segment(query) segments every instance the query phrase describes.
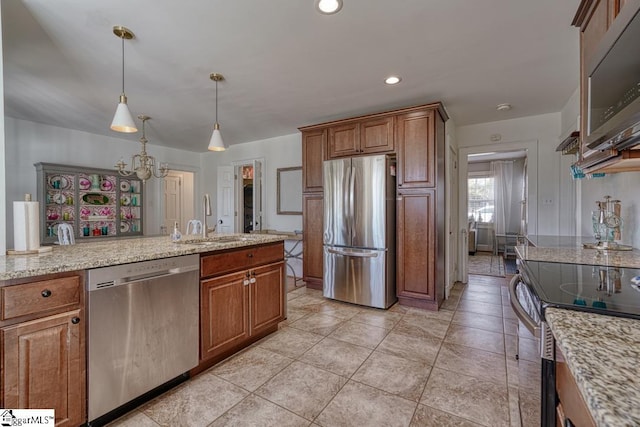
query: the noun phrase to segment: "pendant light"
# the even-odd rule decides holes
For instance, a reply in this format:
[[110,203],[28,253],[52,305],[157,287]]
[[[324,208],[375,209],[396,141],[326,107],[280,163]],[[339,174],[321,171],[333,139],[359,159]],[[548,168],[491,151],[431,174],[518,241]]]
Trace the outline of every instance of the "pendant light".
[[113,26],[113,33],[122,40],[122,91],[118,105],[112,122],[110,128],[115,131],[126,133],[134,133],[138,130],[129,110],[127,103],[127,98],[125,94],[124,83],[124,41],[125,39],[129,40],[134,38],[134,34],[128,29],[122,26]]
[[216,85],[215,94],[216,99],[215,116],[215,121],[213,133],[208,146],[208,151],[223,151],[227,148],[222,139],[221,134],[219,129],[218,116],[218,82],[224,80],[223,75],[216,73],[210,73],[210,79],[214,81]]

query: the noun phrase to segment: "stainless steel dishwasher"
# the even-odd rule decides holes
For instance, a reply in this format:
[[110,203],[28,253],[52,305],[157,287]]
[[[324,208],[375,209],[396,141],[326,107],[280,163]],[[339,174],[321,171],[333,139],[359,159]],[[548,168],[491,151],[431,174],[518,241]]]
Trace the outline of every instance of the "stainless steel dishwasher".
[[127,409],[124,405],[163,385],[188,378],[187,372],[198,364],[199,346],[199,255],[189,255],[88,270],[88,333],[87,338],[88,368],[88,415],[89,425],[100,425]]

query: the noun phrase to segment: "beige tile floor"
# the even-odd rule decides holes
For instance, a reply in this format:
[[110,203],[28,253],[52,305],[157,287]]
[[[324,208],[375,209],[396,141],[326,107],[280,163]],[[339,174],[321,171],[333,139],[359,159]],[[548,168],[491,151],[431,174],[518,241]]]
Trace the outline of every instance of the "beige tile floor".
[[520,361],[514,359],[519,324],[509,306],[506,279],[486,276],[470,276],[469,285],[456,284],[442,310],[433,312],[397,306],[385,311],[357,306],[324,299],[320,292],[301,287],[288,293],[288,319],[280,325],[279,331],[114,422],[112,426],[445,426],[535,426],[539,424],[539,361],[534,338],[520,327]]

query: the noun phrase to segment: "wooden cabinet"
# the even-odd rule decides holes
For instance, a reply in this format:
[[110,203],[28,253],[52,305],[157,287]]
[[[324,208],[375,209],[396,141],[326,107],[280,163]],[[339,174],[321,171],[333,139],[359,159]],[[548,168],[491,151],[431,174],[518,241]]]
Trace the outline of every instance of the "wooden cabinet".
[[332,159],[336,158],[367,154],[374,154],[394,151],[394,116],[384,116],[364,120],[352,121],[342,124],[333,126],[328,128],[328,158]]
[[397,252],[398,256],[397,265],[397,294],[401,304],[433,308],[437,309],[438,303],[436,296],[436,237],[437,231],[435,225],[436,207],[434,190],[420,191],[412,190],[398,195],[397,208]]
[[286,296],[283,284],[284,282],[284,262],[279,263],[273,264],[253,269],[250,272],[249,298],[250,304],[250,335],[258,335],[276,325],[285,318],[285,300]]
[[89,239],[143,235],[143,205],[144,189],[141,181],[136,178],[126,178],[119,175],[115,170],[101,169],[45,163],[36,163],[37,176],[38,200],[40,204],[40,233],[42,243],[52,243],[57,241],[57,225],[63,223],[71,225],[74,231],[75,239]]
[[350,156],[359,154],[360,150],[360,128],[359,123],[349,123],[331,127],[328,130],[328,156],[330,159],[340,157]]
[[[589,427],[595,427],[595,422],[579,390],[575,380],[566,363],[564,361],[556,345],[556,352],[560,360],[556,362],[556,391],[558,399],[556,410],[558,425],[561,426],[569,425]],[[572,424],[567,424],[568,420]]]
[[[313,168],[318,167],[309,161],[309,141],[321,141],[328,131],[327,158],[379,153],[397,154],[397,188],[399,200],[398,205],[396,265],[397,279],[396,288],[401,303],[421,307],[436,309],[444,297],[444,189],[445,123],[448,117],[441,102],[299,128],[302,132],[303,174],[306,183],[319,174]],[[308,287],[322,289],[323,273],[323,198],[321,176],[320,172],[319,186],[314,186],[310,192],[306,184],[303,199],[304,258],[303,263],[304,278]]]
[[200,365],[196,371],[203,370],[266,335],[277,330],[278,323],[285,318],[285,297],[284,244],[279,243],[223,252],[201,256],[201,315],[200,324],[201,334]]
[[303,179],[303,193],[314,192],[322,192],[323,188],[323,163],[325,156],[327,133],[325,128],[320,130],[312,130],[307,132],[303,132],[302,137],[302,157]]
[[323,193],[318,194],[303,194],[303,278],[309,288],[318,289],[322,289],[323,281]]
[[396,136],[398,143],[398,167],[397,184],[399,189],[413,188],[432,187],[436,186],[436,156],[435,133],[435,111],[431,109],[406,113],[397,117]]
[[1,371],[0,408],[54,408],[57,426],[73,427],[83,424],[86,420],[85,393],[86,372],[83,274],[79,273],[66,273],[27,280],[23,279],[3,282],[0,288],[2,299],[2,309],[0,324],[0,349]]
[[437,310],[444,298],[445,284],[444,218],[445,214],[444,202],[445,178],[444,162],[445,138],[445,122],[448,118],[441,104],[434,104],[417,110],[407,112],[396,117],[396,138],[398,149],[398,166],[397,259],[397,294],[401,304],[417,307]]
[[249,339],[249,326],[248,287],[243,284],[246,279],[246,272],[239,272],[217,278],[201,281],[201,351],[200,356],[203,360],[215,356],[235,347]]
[[372,154],[390,152],[394,152],[395,148],[394,131],[395,116],[390,116],[361,121],[360,127],[360,153],[367,154]]
[[[596,53],[600,48],[600,42],[605,35],[625,4],[625,0],[582,0],[571,24],[580,28],[580,136],[582,142],[580,148],[580,160],[587,157],[592,161],[578,164],[587,172],[605,172],[610,173],[628,170],[640,170],[637,161],[629,162],[625,157],[613,158],[609,163],[601,167],[608,167],[607,171],[602,170],[600,165],[592,167],[590,164],[598,153],[588,148],[585,143],[588,133],[588,119],[589,115],[588,108],[589,78],[587,68],[593,60]],[[616,170],[616,167],[609,167],[617,162],[623,165]]]

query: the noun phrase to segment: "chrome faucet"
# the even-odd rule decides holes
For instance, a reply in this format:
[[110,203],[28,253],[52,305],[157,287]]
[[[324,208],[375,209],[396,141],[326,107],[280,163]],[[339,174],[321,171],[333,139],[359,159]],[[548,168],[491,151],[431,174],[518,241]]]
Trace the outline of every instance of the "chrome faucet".
[[205,194],[203,200],[203,216],[202,237],[204,238],[208,237],[208,235],[207,216],[211,216],[212,214],[211,209],[210,198],[209,194]]

